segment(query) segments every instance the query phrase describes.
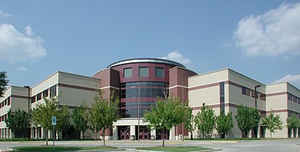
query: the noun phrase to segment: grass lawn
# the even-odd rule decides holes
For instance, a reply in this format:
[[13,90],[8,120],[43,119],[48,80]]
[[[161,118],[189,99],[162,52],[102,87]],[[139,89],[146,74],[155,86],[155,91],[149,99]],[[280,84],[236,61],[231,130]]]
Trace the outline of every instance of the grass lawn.
[[71,147],[65,146],[67,147],[61,146],[54,146],[56,147],[48,146],[24,146],[22,147],[15,147],[13,152],[54,152],[52,151],[59,152],[72,151],[87,150],[85,151],[92,150],[100,150],[102,151],[111,150],[111,151],[119,149],[116,147],[105,146],[87,147]]
[[208,148],[201,147],[195,146],[177,146],[179,147],[172,146],[174,147],[168,146],[170,147],[139,147],[135,149],[140,150],[147,150],[156,151],[173,152],[191,152],[195,151],[200,152],[208,152],[213,151],[212,149]]

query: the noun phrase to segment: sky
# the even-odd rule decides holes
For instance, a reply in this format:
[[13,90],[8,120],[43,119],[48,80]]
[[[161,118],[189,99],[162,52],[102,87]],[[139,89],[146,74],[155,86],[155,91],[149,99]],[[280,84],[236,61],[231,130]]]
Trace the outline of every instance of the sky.
[[0,5],[0,71],[6,71],[11,85],[30,86],[35,85],[57,71],[61,71],[84,75],[91,76],[111,63],[123,59],[139,57],[150,57],[165,58],[177,61],[198,73],[204,73],[221,69],[228,67],[263,83],[268,84],[288,81],[300,89],[300,29],[300,0],[253,0],[249,1],[231,0],[222,1],[218,0],[153,0],[149,1],[131,0],[118,0],[102,1],[98,0],[82,1],[70,1],[53,0],[49,1],[31,0],[22,1],[16,0],[1,0]]

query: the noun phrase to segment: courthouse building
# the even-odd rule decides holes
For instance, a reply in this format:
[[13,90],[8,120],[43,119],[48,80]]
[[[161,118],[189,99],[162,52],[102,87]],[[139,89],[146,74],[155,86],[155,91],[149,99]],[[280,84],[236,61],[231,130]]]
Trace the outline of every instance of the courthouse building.
[[[225,69],[203,74],[198,74],[188,69],[182,64],[169,60],[154,58],[135,58],[115,62],[91,76],[84,76],[63,72],[57,72],[35,86],[30,87],[28,86],[23,87],[9,86],[4,95],[0,100],[0,138],[10,138],[15,137],[5,123],[8,111],[15,111],[19,109],[30,111],[35,108],[37,104],[44,103],[43,98],[57,97],[60,105],[68,105],[71,109],[80,105],[91,105],[100,88],[102,92],[103,97],[109,99],[113,93],[117,93],[120,101],[120,119],[114,123],[112,129],[106,131],[107,138],[112,139],[162,139],[162,130],[149,130],[147,126],[148,124],[143,121],[143,114],[153,106],[159,97],[166,97],[170,96],[179,98],[188,103],[193,110],[193,114],[199,112],[203,103],[214,110],[217,116],[222,112],[232,112],[233,118],[236,113],[238,105],[242,105],[257,108],[263,117],[271,113],[280,116],[284,126],[283,129],[274,133],[272,137],[283,138],[288,138],[291,131],[287,127],[286,119],[294,113],[300,118],[300,90],[287,82],[282,83],[267,85],[246,76],[230,69]],[[179,139],[180,135],[188,136],[188,133],[179,125],[168,131],[168,139]],[[44,138],[45,132],[42,127],[32,125],[28,134],[33,138]],[[234,126],[229,135],[231,137],[240,137],[241,133],[237,126],[236,120],[234,118]],[[264,131],[264,126],[260,126],[258,130],[258,137],[270,137],[270,133]],[[91,138],[94,136],[92,132],[86,132],[86,136]],[[62,133],[66,136],[73,137],[68,133]],[[296,131],[296,136],[299,136],[300,132]],[[195,131],[194,136],[196,137],[198,132]],[[257,98],[254,97],[256,92]]]

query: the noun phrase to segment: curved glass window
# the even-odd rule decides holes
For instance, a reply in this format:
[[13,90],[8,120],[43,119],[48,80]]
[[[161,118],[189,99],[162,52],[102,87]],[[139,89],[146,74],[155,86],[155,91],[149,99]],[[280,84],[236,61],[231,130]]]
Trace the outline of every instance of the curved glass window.
[[139,113],[139,117],[143,117],[143,115],[151,109],[155,104],[155,102],[145,102],[139,101],[141,102],[121,102],[120,107],[120,112],[121,117],[131,118],[135,117],[134,118],[138,117],[138,113]]
[[166,89],[168,85],[166,83],[160,82],[132,82],[128,83],[125,83],[121,84],[121,98],[125,98],[144,97],[154,97],[152,98],[161,97],[165,97],[166,95],[167,90]]

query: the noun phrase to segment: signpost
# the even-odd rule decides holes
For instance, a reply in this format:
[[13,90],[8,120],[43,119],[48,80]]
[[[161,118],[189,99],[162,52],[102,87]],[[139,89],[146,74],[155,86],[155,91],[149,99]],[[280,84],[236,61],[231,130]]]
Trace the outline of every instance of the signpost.
[[52,120],[51,118],[52,122],[53,129],[52,134],[53,142],[53,146],[55,146],[55,132],[56,120],[56,116],[52,116]]

